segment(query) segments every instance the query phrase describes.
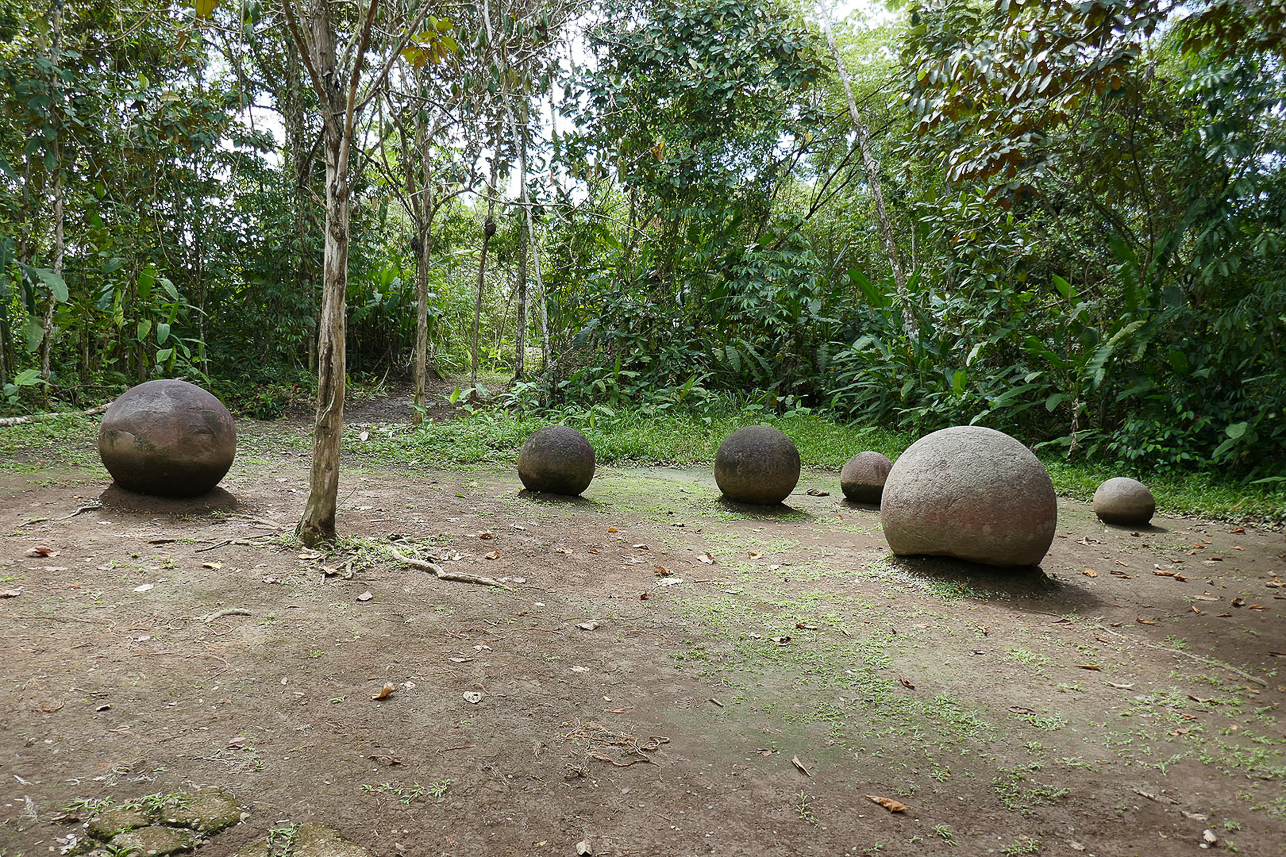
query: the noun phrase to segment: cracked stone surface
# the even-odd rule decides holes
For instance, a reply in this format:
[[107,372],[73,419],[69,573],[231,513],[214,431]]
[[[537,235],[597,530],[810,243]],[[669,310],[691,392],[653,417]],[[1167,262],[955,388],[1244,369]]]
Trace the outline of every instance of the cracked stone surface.
[[241,819],[242,809],[233,796],[225,790],[211,787],[200,790],[191,795],[190,800],[181,800],[167,806],[163,811],[161,820],[166,824],[189,828],[204,834],[212,834],[236,823]]
[[111,845],[119,850],[134,849],[139,857],[163,857],[192,850],[196,844],[194,835],[190,830],[153,825],[134,829],[118,835],[112,839]]
[[148,825],[151,821],[147,814],[140,810],[119,808],[107,811],[90,821],[87,830],[90,835],[98,839],[108,839],[123,832]]

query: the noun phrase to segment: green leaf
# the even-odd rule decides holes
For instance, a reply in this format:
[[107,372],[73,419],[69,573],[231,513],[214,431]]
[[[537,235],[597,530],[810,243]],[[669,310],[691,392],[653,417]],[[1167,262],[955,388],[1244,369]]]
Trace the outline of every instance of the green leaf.
[[1071,300],[1073,296],[1073,289],[1070,283],[1062,277],[1057,275],[1053,275],[1052,279],[1055,287],[1062,296],[1066,299]]
[[66,303],[69,297],[68,287],[63,277],[49,269],[35,268],[34,273],[50,290],[55,301],[59,303]]
[[1239,439],[1244,436],[1249,426],[1249,422],[1240,422],[1228,426],[1225,431],[1229,438],[1234,440]]
[[40,376],[39,371],[34,368],[28,368],[17,374],[13,379],[12,383],[18,387],[33,386],[46,383]]
[[157,271],[154,265],[149,264],[140,271],[137,282],[137,292],[139,297],[145,301],[150,300],[153,285],[156,279]]
[[170,324],[162,322],[157,324],[157,337],[158,345],[164,345],[170,336],[171,326]]
[[174,350],[173,348],[168,348],[157,351],[156,358],[158,364],[168,361],[172,355]]
[[136,330],[136,337],[139,342],[145,341],[152,328],[152,321],[149,319],[145,319],[138,322]]

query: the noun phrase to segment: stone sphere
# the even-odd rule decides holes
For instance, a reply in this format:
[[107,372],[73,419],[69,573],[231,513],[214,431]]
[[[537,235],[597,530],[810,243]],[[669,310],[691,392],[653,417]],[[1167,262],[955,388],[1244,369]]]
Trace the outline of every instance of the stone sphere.
[[880,518],[885,537],[895,554],[947,556],[1002,567],[1022,567],[1038,565],[1053,542],[1057,520],[1057,502],[1051,479],[1040,461],[1019,441],[999,431],[982,427],[960,426],[931,433],[912,444],[893,465],[884,487]]
[[580,495],[589,485],[595,472],[595,453],[589,442],[579,431],[566,426],[554,425],[539,429],[527,439],[520,451],[517,464],[520,479],[527,489],[571,496]]
[[892,461],[880,453],[872,451],[864,451],[850,458],[841,470],[840,481],[841,488],[846,498],[851,501],[872,504],[879,504],[888,475],[893,465]]
[[1104,481],[1096,490],[1093,500],[1093,510],[1102,522],[1117,524],[1148,524],[1155,511],[1155,500],[1150,490],[1139,481],[1125,477],[1116,477]]
[[200,387],[181,380],[154,380],[135,386],[117,398],[104,414],[99,433],[99,451],[102,462],[119,486],[129,491],[163,497],[183,498],[201,495],[214,488],[230,468],[236,453],[236,430],[231,416],[219,399]]
[[714,470],[717,485],[726,498],[738,502],[765,505],[775,505],[783,502],[795,487],[800,476],[801,462],[796,446],[790,438],[775,428],[759,425],[744,427],[735,431],[725,439],[717,451]]

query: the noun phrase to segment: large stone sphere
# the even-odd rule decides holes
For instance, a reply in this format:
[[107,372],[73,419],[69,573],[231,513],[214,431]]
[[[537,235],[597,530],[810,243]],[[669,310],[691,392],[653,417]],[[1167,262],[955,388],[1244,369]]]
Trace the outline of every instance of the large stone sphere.
[[1053,542],[1057,519],[1056,496],[1048,472],[1030,450],[1009,435],[988,428],[959,426],[934,432],[913,443],[893,465],[883,490],[880,524],[894,554],[948,556],[1001,567],[1037,566]]
[[1093,500],[1094,512],[1103,522],[1117,524],[1148,524],[1155,511],[1155,500],[1150,490],[1139,481],[1125,477],[1116,477],[1104,481],[1096,490]]
[[840,483],[842,491],[849,501],[879,505],[888,475],[893,465],[892,461],[881,453],[870,451],[864,451],[850,458],[841,470]]
[[555,425],[541,428],[531,435],[520,450],[517,465],[520,478],[524,486],[530,490],[573,496],[580,495],[589,485],[595,472],[595,453],[589,442],[579,431],[566,426]]
[[724,440],[717,452],[714,470],[717,485],[726,498],[738,502],[765,505],[775,505],[781,503],[795,487],[800,476],[801,462],[797,449],[791,439],[775,428],[759,425],[744,427],[735,431]]
[[154,380],[135,386],[117,398],[104,414],[99,433],[99,449],[102,462],[120,487],[137,493],[178,498],[199,496],[213,489],[227,472],[236,456],[236,432],[232,418],[220,400],[204,389],[181,380]]

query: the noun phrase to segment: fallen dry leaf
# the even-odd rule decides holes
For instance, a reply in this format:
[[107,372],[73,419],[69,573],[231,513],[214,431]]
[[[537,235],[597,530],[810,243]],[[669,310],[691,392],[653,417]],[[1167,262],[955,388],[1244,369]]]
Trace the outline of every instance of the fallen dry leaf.
[[883,807],[891,812],[905,812],[909,807],[897,800],[880,796],[868,794],[864,796],[869,800]]
[[486,554],[484,558],[488,560],[494,560],[498,559],[500,555],[498,550]]
[[673,573],[664,567],[659,565],[656,565],[654,571],[657,577],[665,577],[669,576]]
[[471,704],[479,704],[482,699],[482,693],[475,691],[467,691],[462,694],[463,699]]
[[649,546],[645,543],[638,543],[633,545],[632,544],[632,549],[639,550],[649,550]]
[[649,599],[649,594],[646,592],[644,592],[640,594],[640,600],[644,600],[644,601]]
[[577,625],[579,629],[590,631],[594,630],[600,627],[600,623],[594,619]]
[[1260,611],[1267,610],[1264,606],[1257,604],[1250,604],[1247,609]]
[[775,636],[770,638],[772,642],[776,643],[781,646],[789,644],[792,638],[788,636]]
[[1246,603],[1244,599],[1239,597],[1233,599],[1231,603],[1232,607],[1243,607]]
[[36,557],[55,557],[59,555],[59,552],[46,545],[40,545],[29,549],[26,553],[27,556]]
[[378,693],[371,698],[374,700],[379,700],[387,698],[397,690],[397,686],[391,682],[386,682]]
[[1136,618],[1136,622],[1140,624],[1152,626],[1156,626],[1158,624],[1156,621],[1141,619],[1143,618]]
[[1156,570],[1152,573],[1157,576],[1170,577],[1175,576],[1176,572],[1167,570]]
[[17,589],[8,589],[6,590],[0,590],[0,599],[17,597],[21,595],[21,590]]
[[616,533],[620,531],[615,527],[609,527],[607,531],[609,533]]
[[792,764],[806,777],[810,777],[812,776],[796,755],[791,760]]
[[1244,534],[1246,531],[1244,527],[1236,527],[1229,531],[1232,534]]
[[588,548],[588,553],[597,555],[601,553],[598,549],[590,548],[589,550]]
[[748,553],[748,558],[754,560],[762,557],[764,555],[760,552],[752,551]]
[[830,492],[815,488],[811,488],[806,491],[807,495],[819,497],[828,497]]
[[556,547],[555,550],[556,553],[565,554],[570,554],[573,552],[565,547]]
[[494,538],[493,532],[488,531],[484,531],[477,534],[478,538],[484,540],[489,540]]
[[906,688],[914,690],[915,686],[913,682],[906,676],[900,673],[898,677],[901,684]]
[[1101,666],[1094,664],[1077,664],[1076,667],[1081,669],[1095,671],[1101,671]]
[[754,751],[763,757],[767,757],[771,756],[774,751],[768,748],[758,748]]
[[1082,573],[1086,576],[1092,578],[1096,578],[1098,575],[1098,571],[1092,568],[1086,568]]
[[222,563],[215,561],[213,562],[206,562],[202,564],[202,567],[208,569],[217,570],[222,568]]
[[795,626],[796,629],[815,631],[819,630],[818,626],[797,622]]
[[704,564],[710,565],[715,563],[715,560],[709,552],[699,555],[696,557],[698,561]]

